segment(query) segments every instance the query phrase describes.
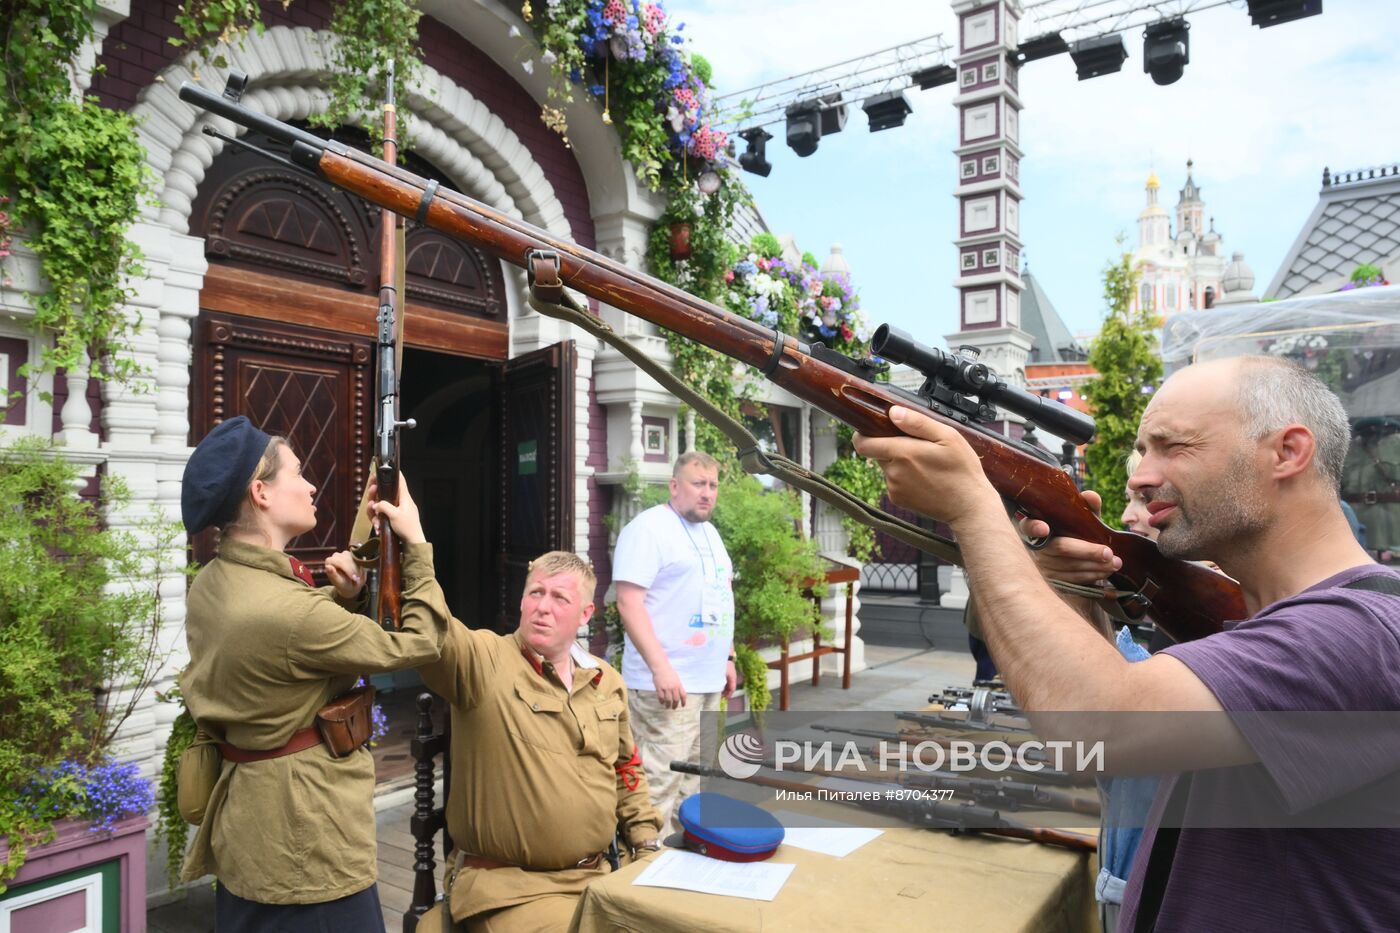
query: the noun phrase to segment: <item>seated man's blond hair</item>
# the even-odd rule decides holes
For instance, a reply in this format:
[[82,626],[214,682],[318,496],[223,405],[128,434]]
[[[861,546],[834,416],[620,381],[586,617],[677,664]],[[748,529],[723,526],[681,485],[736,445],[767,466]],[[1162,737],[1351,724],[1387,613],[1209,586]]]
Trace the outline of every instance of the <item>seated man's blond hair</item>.
[[596,576],[590,562],[576,554],[564,551],[551,551],[531,561],[528,566],[526,588],[528,589],[529,577],[537,574],[541,577],[549,577],[568,572],[576,573],[579,580],[579,592],[585,602],[593,602],[596,585]]

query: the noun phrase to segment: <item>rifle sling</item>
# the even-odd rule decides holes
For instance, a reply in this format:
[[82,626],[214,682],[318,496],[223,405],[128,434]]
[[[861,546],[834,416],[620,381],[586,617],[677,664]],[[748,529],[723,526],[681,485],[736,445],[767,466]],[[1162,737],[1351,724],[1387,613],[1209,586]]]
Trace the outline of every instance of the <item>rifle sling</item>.
[[858,521],[916,548],[958,565],[962,565],[960,551],[955,543],[881,510],[786,457],[761,451],[757,438],[746,428],[625,339],[616,334],[607,323],[587,312],[562,287],[553,301],[540,294],[540,290],[532,280],[528,300],[531,307],[543,315],[572,324],[612,346],[669,391],[719,429],[738,450],[741,464],[747,472],[771,475],[817,498]]
[[[866,526],[957,566],[965,566],[957,543],[884,511],[786,457],[762,451],[755,435],[611,328],[605,321],[587,312],[562,286],[550,254],[535,252],[526,261],[530,280],[527,303],[539,314],[574,325],[611,346],[721,431],[738,451],[740,462],[747,473],[769,475],[809,494]],[[1103,600],[1110,611],[1117,606],[1110,591],[1056,581],[1048,581],[1057,589],[1068,594]],[[780,349],[784,336],[777,331],[776,343]],[[547,279],[553,271],[553,282]]]

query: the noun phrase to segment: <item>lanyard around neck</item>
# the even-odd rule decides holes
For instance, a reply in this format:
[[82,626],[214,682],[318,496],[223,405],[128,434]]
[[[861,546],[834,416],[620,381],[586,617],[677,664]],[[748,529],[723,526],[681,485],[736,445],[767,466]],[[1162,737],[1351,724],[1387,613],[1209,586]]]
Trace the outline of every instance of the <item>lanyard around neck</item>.
[[[702,578],[706,572],[704,555],[695,540],[684,517],[668,501],[667,506],[675,514],[700,561]],[[707,548],[711,548],[708,533],[702,524],[701,531],[706,540]],[[712,557],[717,564],[718,558],[712,552]]]

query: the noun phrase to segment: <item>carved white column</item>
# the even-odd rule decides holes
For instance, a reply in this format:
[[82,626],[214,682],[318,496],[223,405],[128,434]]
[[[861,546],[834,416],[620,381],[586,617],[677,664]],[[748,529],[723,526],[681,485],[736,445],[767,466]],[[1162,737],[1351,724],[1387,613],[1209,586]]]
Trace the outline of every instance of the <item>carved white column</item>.
[[693,408],[687,410],[685,418],[685,426],[686,436],[685,453],[693,452],[696,448],[696,435],[697,417]]
[[73,87],[75,100],[81,99],[82,95],[89,89],[96,61],[110,28],[129,16],[130,0],[98,0],[92,21],[93,35],[78,53],[70,69],[70,79]]
[[630,431],[630,440],[628,452],[628,457],[633,464],[641,464],[645,458],[645,451],[643,443],[643,423],[642,419],[643,405],[642,401],[636,400],[629,403],[630,419],[629,425]]
[[92,414],[87,395],[90,380],[88,374],[89,359],[84,353],[78,363],[64,373],[68,395],[60,413],[61,429],[54,440],[72,449],[96,449],[100,437],[90,429]]

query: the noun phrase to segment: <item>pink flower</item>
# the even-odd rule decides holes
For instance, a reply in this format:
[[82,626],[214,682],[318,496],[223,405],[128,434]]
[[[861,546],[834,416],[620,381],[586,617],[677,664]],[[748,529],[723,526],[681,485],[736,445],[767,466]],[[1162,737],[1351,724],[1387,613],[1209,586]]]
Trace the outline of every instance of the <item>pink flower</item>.
[[612,24],[626,21],[627,16],[627,12],[626,8],[621,0],[610,0],[604,7],[602,13],[604,20]]
[[849,343],[853,338],[854,334],[848,326],[844,322],[841,326],[840,331],[842,338]]
[[767,258],[759,258],[756,263],[759,269],[766,272],[770,267],[771,263]]
[[649,34],[654,35],[661,31],[665,23],[665,14],[659,6],[648,3],[642,5],[642,22],[643,26]]
[[725,274],[725,281],[727,284],[733,282],[735,276],[733,270],[727,270]]

